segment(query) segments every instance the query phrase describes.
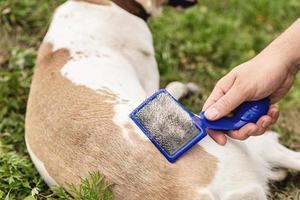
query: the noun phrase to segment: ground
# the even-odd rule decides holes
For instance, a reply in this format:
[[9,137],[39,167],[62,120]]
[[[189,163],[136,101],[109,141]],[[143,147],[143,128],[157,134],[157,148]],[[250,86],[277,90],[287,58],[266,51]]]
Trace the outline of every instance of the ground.
[[[161,87],[165,86],[170,81],[178,80],[187,82],[193,81],[200,85],[203,91],[202,95],[194,96],[184,100],[184,104],[194,112],[198,112],[217,80],[238,64],[254,56],[295,20],[300,16],[300,0],[288,0],[284,1],[276,0],[250,0],[246,2],[238,0],[202,0],[198,6],[185,11],[168,8],[158,17],[150,21],[150,26],[154,36],[154,40],[161,77]],[[49,23],[54,8],[64,0],[57,1],[47,0],[0,0],[0,199],[28,199],[72,199],[59,188],[51,190],[47,187],[33,167],[24,144],[24,115],[26,111],[26,103],[37,50]],[[278,124],[271,128],[281,133],[283,144],[295,150],[300,151],[300,78],[298,77],[295,86],[289,94],[280,104],[281,116]],[[280,183],[272,184],[272,199],[300,199],[300,173],[291,172],[286,180]],[[81,189],[75,189],[76,199],[92,199],[99,198],[99,190],[95,187],[100,184],[103,190],[104,185],[100,174],[93,174],[91,179],[84,180]],[[111,199],[109,192],[102,195],[104,199]]]

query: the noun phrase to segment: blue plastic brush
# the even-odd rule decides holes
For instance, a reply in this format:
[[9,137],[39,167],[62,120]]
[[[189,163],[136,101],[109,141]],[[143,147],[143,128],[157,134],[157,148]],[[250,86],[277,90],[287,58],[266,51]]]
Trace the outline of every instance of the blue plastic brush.
[[147,99],[129,115],[136,124],[166,158],[169,162],[173,163],[181,156],[201,140],[207,135],[206,129],[220,130],[225,131],[239,129],[248,123],[256,123],[260,117],[267,114],[269,107],[269,99],[267,98],[258,101],[246,102],[239,106],[231,117],[225,117],[215,121],[210,121],[206,119],[202,111],[199,116],[191,112],[181,104],[170,94],[166,90],[162,89],[155,93]]

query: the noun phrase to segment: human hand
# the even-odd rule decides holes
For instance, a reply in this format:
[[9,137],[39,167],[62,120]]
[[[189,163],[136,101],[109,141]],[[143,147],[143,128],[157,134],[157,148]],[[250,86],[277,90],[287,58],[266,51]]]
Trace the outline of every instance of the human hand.
[[[275,103],[283,97],[288,92],[292,85],[297,71],[296,69],[283,63],[277,62],[273,59],[267,59],[263,56],[258,56],[249,61],[239,65],[221,79],[218,82],[204,105],[203,110],[205,110],[205,116],[210,120],[216,120],[227,115],[245,101],[252,101],[262,99],[268,96],[271,100],[271,103]],[[239,130],[227,132],[227,135],[235,139],[244,140],[251,136],[255,136],[263,134],[270,125],[276,122],[279,116],[279,111],[276,106],[272,105],[267,114],[259,119],[256,124],[252,123],[247,124]],[[227,139],[224,133],[225,132],[209,130],[210,136],[218,143],[222,145],[226,143]]]

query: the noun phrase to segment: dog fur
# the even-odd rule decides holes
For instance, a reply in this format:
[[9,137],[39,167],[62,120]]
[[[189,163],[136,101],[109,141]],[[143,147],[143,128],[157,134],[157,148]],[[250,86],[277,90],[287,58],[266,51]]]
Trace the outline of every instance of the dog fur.
[[[300,170],[300,154],[290,150],[279,144],[277,134],[270,132],[262,136],[251,138],[244,142],[229,140],[226,146],[220,146],[207,137],[173,165],[168,163],[165,159],[129,118],[129,113],[147,97],[159,88],[159,76],[155,59],[151,33],[145,22],[114,4],[105,0],[70,0],[59,7],[56,11],[49,29],[40,48],[27,107],[25,136],[28,151],[36,167],[44,179],[50,186],[57,185],[65,186],[66,182],[79,184],[80,177],[86,177],[90,171],[99,171],[104,174],[107,180],[114,184],[113,189],[115,199],[130,200],[140,199],[149,200],[177,199],[194,200],[236,200],[244,199],[267,200],[269,181],[278,181],[283,179],[286,173],[282,170],[274,171],[274,168],[282,168]],[[195,88],[176,81],[166,88],[178,98]],[[156,13],[165,1],[151,0],[138,0],[149,13]]]

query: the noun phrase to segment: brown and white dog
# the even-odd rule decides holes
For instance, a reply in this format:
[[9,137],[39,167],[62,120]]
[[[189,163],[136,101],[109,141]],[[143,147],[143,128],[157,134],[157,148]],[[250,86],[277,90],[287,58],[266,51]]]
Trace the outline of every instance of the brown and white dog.
[[[242,142],[230,140],[225,147],[219,146],[208,137],[174,164],[168,163],[165,159],[128,117],[130,112],[148,96],[159,88],[159,77],[153,47],[151,34],[143,18],[156,12],[167,0],[112,0],[69,0],[57,9],[48,32],[40,48],[28,103],[26,121],[26,143],[31,157],[36,167],[49,186],[58,185],[64,186],[66,182],[71,183],[79,183],[81,177],[86,177],[90,171],[99,171],[104,174],[107,180],[114,184],[113,189],[115,199],[130,200],[217,200],[253,199],[258,200],[267,199],[269,181],[277,181],[283,179],[286,174],[284,170],[273,170],[280,168],[288,168],[300,170],[300,154],[289,150],[278,143],[277,137],[273,132]],[[181,83],[172,83],[167,87],[178,99],[192,88]],[[194,2],[186,1],[171,1],[175,5],[184,2],[186,6]]]

